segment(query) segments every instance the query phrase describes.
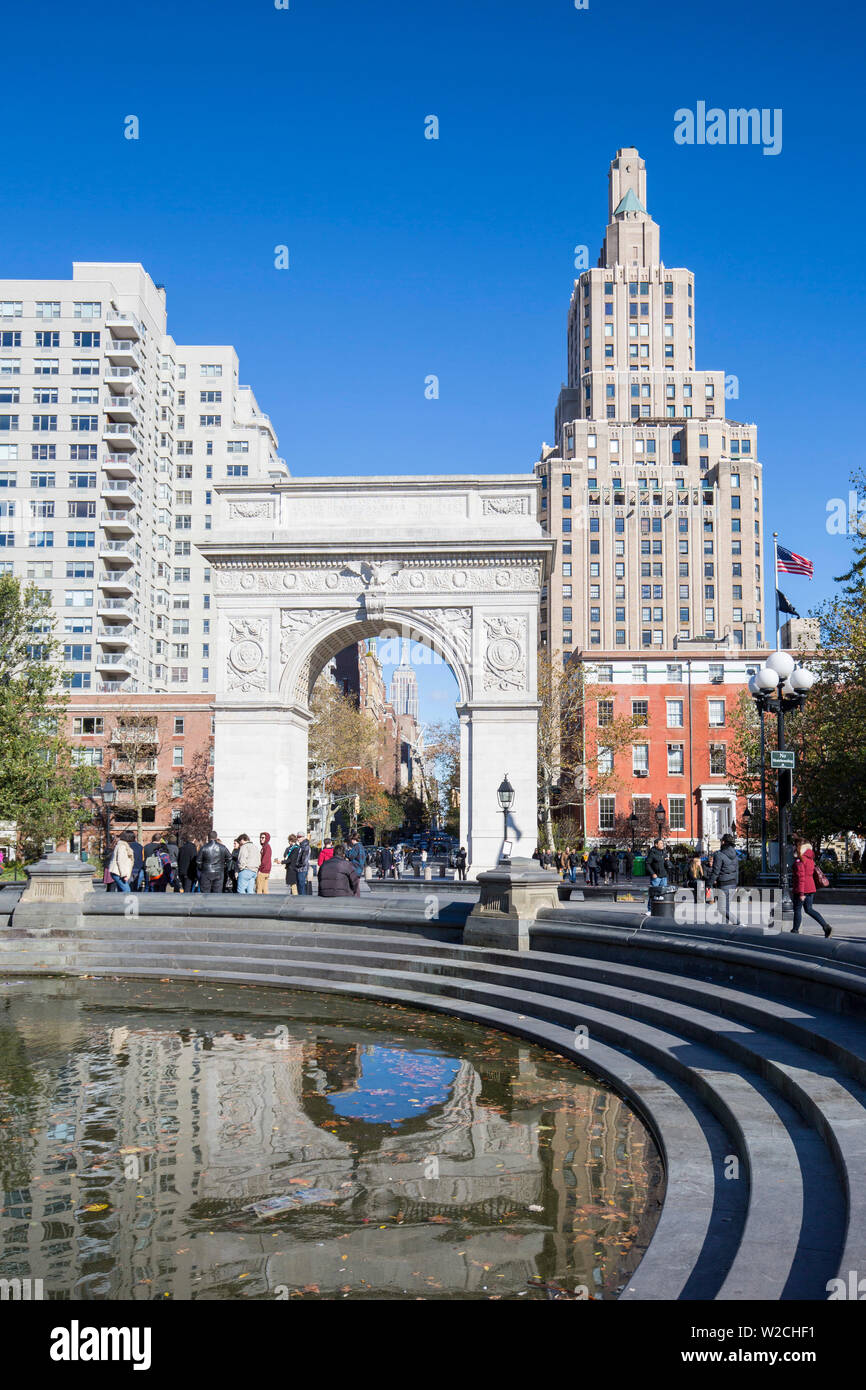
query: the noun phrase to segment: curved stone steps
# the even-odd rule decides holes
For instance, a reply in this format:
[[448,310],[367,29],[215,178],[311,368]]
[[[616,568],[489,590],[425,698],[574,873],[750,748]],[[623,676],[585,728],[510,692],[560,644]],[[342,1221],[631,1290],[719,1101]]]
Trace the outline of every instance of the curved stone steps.
[[[179,978],[338,991],[451,1013],[525,1036],[572,1058],[614,1085],[649,1123],[663,1152],[668,1190],[656,1232],[622,1298],[824,1298],[827,1279],[866,1265],[866,1016],[855,971],[826,954],[757,941],[679,940],[654,931],[555,927],[564,950],[517,953],[332,922],[316,931],[294,919],[213,922],[201,917],[160,925],[145,914],[127,924],[119,915],[94,915],[75,933],[78,964],[70,973]],[[737,1157],[744,1177],[737,1183],[725,1179],[725,1159]],[[589,1050],[576,1047],[576,1023],[590,1029]],[[687,960],[688,977],[666,969],[680,952]],[[841,996],[829,982],[839,977],[851,992]],[[549,927],[533,934],[546,941]]]
[[[459,973],[422,974],[410,958],[399,962],[410,969],[385,969],[346,958],[370,954],[366,952],[316,950],[306,964],[304,948],[284,948],[276,956],[257,960],[258,979],[264,972],[273,983],[296,985],[311,978],[320,979],[324,970],[332,986],[338,980],[347,990],[361,986],[411,993],[419,972],[428,991],[433,984],[437,994],[487,1006],[498,1000],[507,1002],[518,1016],[543,1016],[572,1032],[577,1021],[591,1026],[593,1043],[585,1059],[595,1066],[595,1039],[600,1036],[609,1046],[626,1043],[661,1070],[688,1081],[722,1123],[743,1160],[749,1184],[748,1209],[737,1252],[718,1297],[778,1299],[784,1295],[800,1250],[807,1180],[800,1166],[800,1150],[779,1108],[748,1077],[719,1064],[718,1051],[701,1045],[697,1013],[687,1034],[657,1025],[669,1022],[665,1012],[656,1009],[653,1025],[635,1017],[635,1005],[641,1001],[635,991],[606,991],[616,1002],[629,1004],[628,1021],[610,1009],[586,1003],[594,991],[571,984],[557,991],[564,983],[555,976],[530,978],[529,984],[547,986],[544,993],[513,987],[524,978],[519,967],[464,966]],[[175,974],[184,969],[182,952],[167,955],[148,952],[149,972]],[[224,977],[236,961],[232,956],[209,955],[207,971]],[[839,1247],[823,1251],[821,1288],[833,1271]],[[703,1031],[710,1034],[720,1021],[713,1015]],[[595,986],[595,996],[604,1001],[606,992]],[[102,971],[96,952],[93,965]],[[494,975],[493,983],[478,977]]]

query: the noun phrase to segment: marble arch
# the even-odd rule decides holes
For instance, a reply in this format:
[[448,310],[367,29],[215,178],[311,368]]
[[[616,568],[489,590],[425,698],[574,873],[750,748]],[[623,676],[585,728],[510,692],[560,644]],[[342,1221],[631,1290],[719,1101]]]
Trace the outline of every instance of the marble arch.
[[537,645],[540,598],[554,542],[544,535],[538,512],[538,485],[530,475],[487,476],[287,479],[228,483],[218,487],[216,528],[199,547],[211,567],[216,658],[214,825],[224,840],[266,829],[277,839],[305,825],[309,702],[312,686],[329,659],[351,643],[385,633],[407,635],[432,647],[450,665],[459,686],[457,709],[461,732],[461,836],[476,870],[495,864],[504,838],[495,790],[506,771],[517,793],[509,833],[516,854],[530,855],[536,844]]

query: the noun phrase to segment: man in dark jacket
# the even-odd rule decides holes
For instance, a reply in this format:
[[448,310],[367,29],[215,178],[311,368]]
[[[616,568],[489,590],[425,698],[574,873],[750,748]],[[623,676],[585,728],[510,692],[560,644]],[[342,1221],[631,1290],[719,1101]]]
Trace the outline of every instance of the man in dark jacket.
[[320,896],[328,897],[347,896],[360,896],[360,880],[352,864],[346,859],[342,846],[335,846],[333,856],[320,866],[318,877],[318,892]]
[[383,880],[389,878],[392,874],[394,866],[394,857],[390,846],[384,845],[381,850],[380,859],[381,872]]
[[346,859],[356,871],[360,878],[363,874],[364,869],[366,862],[366,851],[361,843],[357,834],[353,834],[350,839],[350,843],[346,853]]
[[302,832],[298,837],[298,855],[296,863],[298,890],[298,895],[305,895],[307,891],[307,881],[310,868],[311,847],[307,832]]
[[134,833],[130,831],[127,837],[130,848],[133,854],[133,867],[130,879],[130,884],[132,891],[143,891],[145,886],[144,867],[144,849],[140,842],[135,838]]
[[738,925],[731,913],[731,895],[736,893],[739,875],[739,861],[733,836],[727,833],[722,837],[720,849],[716,852],[707,880],[708,887],[715,888],[717,905],[722,909],[728,922]]
[[223,889],[225,873],[228,857],[226,848],[217,838],[212,830],[196,859],[200,889],[201,893],[221,893]]
[[188,893],[192,892],[198,877],[196,861],[197,852],[195,844],[186,839],[181,845],[178,851],[177,868],[181,886],[183,892]]
[[646,869],[651,878],[651,884],[653,888],[667,888],[669,876],[671,869],[671,863],[665,852],[665,841],[661,837],[656,840],[652,849],[646,859]]

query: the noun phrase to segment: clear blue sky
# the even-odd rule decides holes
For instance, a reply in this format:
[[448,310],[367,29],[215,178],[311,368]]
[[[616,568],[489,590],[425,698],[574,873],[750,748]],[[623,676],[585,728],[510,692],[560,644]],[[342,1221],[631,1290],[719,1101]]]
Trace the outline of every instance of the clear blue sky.
[[[434,6],[403,0],[292,0],[287,12],[268,3],[151,3],[131,10],[112,4],[62,5],[10,6],[4,17],[2,276],[68,276],[73,259],[140,260],[167,289],[170,330],[180,342],[233,342],[293,474],[527,470],[551,432],[554,402],[565,367],[565,322],[576,244],[587,243],[595,260],[606,219],[606,170],[618,146],[635,143],[648,163],[648,209],[661,225],[663,260],[696,270],[696,365],[737,374],[741,393],[729,413],[758,423],[768,529],[816,562],[816,581],[791,578],[783,585],[801,611],[830,592],[848,554],[846,542],[825,532],[825,501],[847,492],[847,474],[859,461],[863,360],[863,122],[852,108],[862,89],[863,11],[844,4],[731,3],[713,7],[592,0],[583,12],[569,0],[439,0]],[[677,146],[673,111],[697,103],[783,109],[783,148],[775,158],[754,147]],[[124,116],[139,116],[140,140],[123,139]],[[290,270],[273,269],[277,244],[289,245]],[[424,117],[439,117],[440,140],[424,140]],[[440,399],[424,399],[424,377],[440,377]]]

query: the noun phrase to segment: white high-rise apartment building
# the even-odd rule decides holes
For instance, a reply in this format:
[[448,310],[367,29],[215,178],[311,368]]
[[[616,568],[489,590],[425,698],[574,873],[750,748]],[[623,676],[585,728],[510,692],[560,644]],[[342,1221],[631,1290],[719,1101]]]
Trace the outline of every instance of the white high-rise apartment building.
[[262,476],[284,470],[271,422],[259,410],[250,388],[238,384],[238,358],[231,347],[179,347],[167,333],[165,293],[139,264],[75,263],[71,280],[0,280],[0,570],[37,583],[56,612],[66,684],[74,691],[117,692],[205,691],[212,688],[209,573],[194,544],[210,529],[210,483],[233,476]]
[[560,542],[542,612],[541,642],[564,654],[671,648],[682,641],[727,639],[733,647],[756,648],[763,624],[761,475],[755,426],[726,417],[725,373],[697,368],[694,278],[690,270],[665,266],[660,257],[659,228],[646,210],[646,166],[635,148],[620,149],[609,170],[609,218],[598,266],[582,273],[575,282],[568,315],[568,379],[558,398],[554,447],[544,446],[537,466],[547,527]]

